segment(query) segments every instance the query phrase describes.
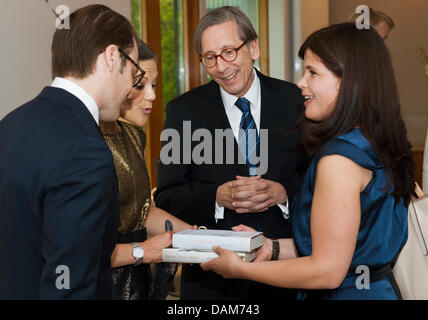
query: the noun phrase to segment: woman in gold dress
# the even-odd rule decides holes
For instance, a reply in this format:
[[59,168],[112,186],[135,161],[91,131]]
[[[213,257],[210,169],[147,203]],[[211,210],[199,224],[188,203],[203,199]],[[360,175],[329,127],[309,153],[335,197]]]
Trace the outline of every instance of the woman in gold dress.
[[[146,123],[152,110],[152,104],[156,97],[155,90],[157,75],[157,56],[142,40],[137,41],[139,49],[139,65],[146,72],[143,78],[133,90],[131,99],[126,101],[121,111],[121,117],[118,121],[109,123],[101,122],[100,127],[106,141],[112,152],[118,177],[120,201],[120,221],[118,241],[111,258],[111,263],[118,299],[125,300],[150,299],[153,286],[150,273],[150,263],[162,262],[162,249],[171,245],[172,232],[165,232],[165,220],[170,220],[174,227],[174,232],[190,228],[191,226],[160,209],[155,207],[151,200],[150,182],[145,162],[145,152],[146,136],[142,128]],[[136,253],[142,253],[143,257],[141,260]]]

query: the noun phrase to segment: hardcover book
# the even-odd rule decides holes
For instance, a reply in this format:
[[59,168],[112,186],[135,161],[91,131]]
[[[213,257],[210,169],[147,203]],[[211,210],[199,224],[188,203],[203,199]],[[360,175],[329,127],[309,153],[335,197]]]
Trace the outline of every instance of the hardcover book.
[[174,234],[173,233],[172,247],[175,248],[194,250],[212,250],[213,246],[219,246],[226,249],[238,252],[251,252],[263,245],[263,232],[251,232],[247,231],[237,232],[230,230],[197,229],[188,229]]
[[[210,250],[190,250],[175,248],[165,248],[162,252],[162,256],[163,262],[186,263],[203,263],[218,257],[216,253]],[[248,253],[250,252],[234,252],[244,261],[251,262],[256,256],[255,252]]]

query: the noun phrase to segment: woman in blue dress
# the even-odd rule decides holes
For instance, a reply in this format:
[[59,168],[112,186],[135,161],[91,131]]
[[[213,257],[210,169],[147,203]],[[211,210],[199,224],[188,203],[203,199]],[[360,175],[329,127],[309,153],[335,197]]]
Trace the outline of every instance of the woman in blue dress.
[[[293,239],[266,239],[254,262],[250,263],[241,261],[235,253],[219,248],[214,249],[221,256],[202,265],[202,269],[214,271],[227,278],[242,278],[282,287],[302,289],[300,297],[310,299],[400,299],[390,267],[407,240],[407,207],[414,188],[412,155],[401,116],[396,82],[388,50],[380,37],[374,29],[358,30],[354,24],[348,23],[328,27],[311,34],[300,49],[299,55],[304,61],[304,74],[298,85],[305,100],[305,114],[301,123],[306,148],[312,157],[312,161],[306,173],[300,193],[293,202],[292,224],[293,228]],[[251,230],[245,226],[236,226],[235,230]]]

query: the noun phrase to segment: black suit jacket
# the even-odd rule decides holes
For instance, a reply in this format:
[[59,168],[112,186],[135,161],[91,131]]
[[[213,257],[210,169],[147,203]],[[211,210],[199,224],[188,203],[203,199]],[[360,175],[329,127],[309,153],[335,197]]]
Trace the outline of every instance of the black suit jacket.
[[[287,221],[283,218],[281,210],[276,206],[261,214],[237,214],[233,210],[225,209],[224,219],[216,223],[214,218],[216,194],[217,188],[222,184],[228,181],[235,180],[237,175],[248,176],[248,169],[246,165],[237,163],[238,146],[234,140],[234,154],[235,164],[194,164],[162,164],[162,158],[159,170],[157,191],[155,195],[155,200],[157,205],[184,220],[192,224],[221,228],[227,228],[243,223],[261,230],[269,237],[280,237],[291,236],[287,227]],[[262,178],[280,182],[285,188],[291,201],[299,188],[304,168],[305,155],[297,150],[300,142],[300,130],[283,130],[295,126],[300,115],[302,104],[302,98],[300,90],[293,84],[267,77],[258,73],[261,85],[261,110],[260,129],[268,129],[269,152],[268,157],[268,169]],[[215,129],[231,129],[222,101],[219,86],[213,81],[208,84],[197,88],[171,101],[167,106],[167,114],[164,129],[176,129],[183,137],[183,121],[190,121],[192,134],[195,130],[202,128],[208,129],[215,138]],[[226,151],[224,146],[222,163],[226,163]],[[183,156],[183,139],[180,143],[180,152]],[[192,149],[200,143],[192,141]],[[184,139],[188,139],[188,135],[184,133]],[[212,153],[214,158],[215,150],[213,146]],[[164,146],[169,142],[164,142]]]
[[115,297],[110,265],[110,257],[115,245],[119,220],[119,205],[116,174],[111,153],[102,136],[96,123],[86,107],[78,98],[62,89],[47,87],[36,98],[7,115],[0,123],[0,299],[111,299]]
[[[168,103],[164,129],[176,129],[184,139],[180,140],[181,164],[163,164],[161,159],[158,177],[158,184],[155,199],[157,206],[192,224],[203,225],[212,228],[228,229],[239,224],[245,224],[263,232],[268,237],[282,238],[291,236],[291,224],[283,216],[282,212],[278,206],[274,206],[264,213],[237,214],[235,211],[225,208],[223,220],[215,221],[215,205],[217,188],[226,182],[236,179],[236,175],[249,176],[247,165],[237,163],[239,149],[235,139],[233,148],[235,163],[226,164],[226,147],[223,148],[223,164],[209,164],[196,165],[193,161],[189,164],[183,164],[183,144],[190,138],[183,129],[183,121],[190,121],[192,134],[195,130],[202,128],[209,130],[214,141],[215,129],[231,129],[222,101],[219,86],[213,81],[208,84],[197,88],[184,94]],[[263,178],[281,183],[287,192],[289,200],[292,200],[300,187],[306,163],[306,155],[298,151],[301,136],[300,129],[286,130],[296,126],[302,110],[302,100],[301,91],[294,84],[264,76],[258,72],[261,86],[261,108],[260,129],[268,129],[268,169]],[[201,142],[196,141],[191,143],[192,149]],[[214,158],[215,150],[213,146],[212,153]],[[220,278],[212,282],[221,282]],[[164,142],[164,147],[170,142]]]

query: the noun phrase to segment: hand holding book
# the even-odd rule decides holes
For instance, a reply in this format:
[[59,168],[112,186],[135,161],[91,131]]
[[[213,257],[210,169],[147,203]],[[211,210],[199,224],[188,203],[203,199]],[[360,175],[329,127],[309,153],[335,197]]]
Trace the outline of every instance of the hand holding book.
[[201,268],[205,271],[213,271],[225,278],[231,278],[236,279],[243,278],[243,271],[245,267],[246,262],[242,261],[242,260],[237,254],[232,251],[221,248],[222,247],[215,246],[213,249],[214,252],[219,255],[219,257],[211,260],[200,265]]
[[[255,252],[256,253],[256,257],[253,261],[255,262],[260,261],[267,261],[271,260],[272,254],[272,240],[266,237],[263,237],[263,246],[259,247]],[[232,230],[237,232],[244,231],[251,231],[253,232],[257,230],[242,224],[232,228]]]
[[254,230],[238,232],[232,230],[196,229],[188,229],[174,234],[172,241],[172,248],[166,248],[162,250],[163,261],[182,263],[203,263],[219,256],[211,249],[215,246],[219,246],[233,251],[237,257],[244,261],[251,261],[256,257],[255,250],[263,245],[263,234]]
[[162,249],[170,246],[172,242],[172,238],[173,232],[171,231],[155,235],[151,237],[147,240],[139,244],[144,250],[144,257],[143,259],[144,263],[157,263],[162,262]]
[[[245,279],[245,270],[246,266],[244,261],[237,256],[233,251],[227,250],[218,246],[214,246],[213,251],[220,256],[200,265],[204,271],[213,271],[225,278],[239,279],[240,278]],[[272,240],[263,236],[263,245],[255,250],[256,258],[252,261],[267,261],[272,259]],[[232,228],[233,231],[238,232],[255,232],[256,230],[250,227],[243,225],[239,225]]]

